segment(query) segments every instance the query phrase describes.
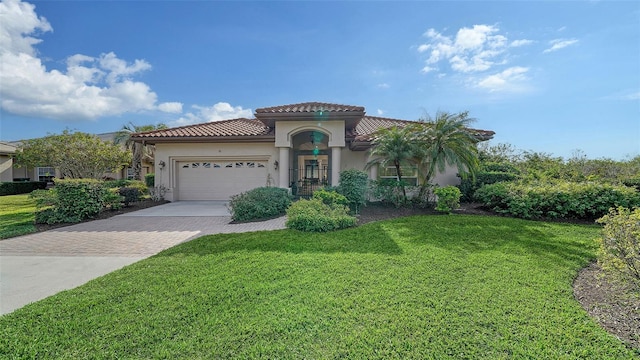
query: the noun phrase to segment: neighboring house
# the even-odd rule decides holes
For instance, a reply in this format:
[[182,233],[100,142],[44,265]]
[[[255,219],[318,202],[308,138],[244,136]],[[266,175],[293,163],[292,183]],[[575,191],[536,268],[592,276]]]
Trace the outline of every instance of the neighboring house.
[[[60,178],[60,174],[55,168],[45,164],[34,167],[15,166],[18,164],[13,163],[13,175],[6,180],[5,177],[1,177],[0,181],[11,181],[15,179],[21,180],[26,179],[33,181],[51,181],[55,178]],[[133,168],[129,166],[113,173],[109,172],[104,174],[105,179],[133,179]],[[154,168],[153,164],[143,160],[141,177],[143,181],[145,174],[153,172]],[[118,132],[111,132],[109,133],[96,134],[97,137],[104,141],[113,142]],[[13,147],[15,153],[22,145],[22,141],[17,141],[9,144],[5,143],[0,143]],[[0,164],[4,164],[4,157],[2,148],[0,144]]]
[[16,152],[17,148],[13,145],[4,142],[0,142],[0,182],[9,182],[13,181],[14,177],[13,170],[13,155]]
[[[167,191],[164,198],[170,201],[185,200],[227,200],[233,195],[260,186],[277,186],[301,193],[325,185],[338,185],[340,171],[351,168],[364,170],[369,158],[372,136],[376,130],[404,124],[409,121],[366,116],[364,107],[312,102],[298,104],[261,108],[255,111],[255,119],[244,118],[199,124],[133,134],[132,139],[147,144],[155,144],[156,186],[164,186]],[[442,185],[459,183],[456,170],[452,168],[436,176],[435,182]],[[367,170],[370,178],[394,177],[394,172],[374,166]],[[473,130],[480,140],[487,140],[493,137],[494,131]],[[402,176],[417,183],[417,173]]]

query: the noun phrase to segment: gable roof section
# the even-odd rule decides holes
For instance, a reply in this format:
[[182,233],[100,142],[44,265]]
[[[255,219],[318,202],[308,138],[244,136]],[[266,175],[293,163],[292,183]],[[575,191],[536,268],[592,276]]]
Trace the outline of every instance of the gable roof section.
[[274,130],[266,126],[261,122],[255,119],[238,118],[238,119],[225,120],[221,121],[204,123],[138,133],[131,136],[132,139],[153,143],[156,141],[200,141],[205,140],[209,141],[214,140],[223,141],[227,140],[240,141],[245,140],[250,141],[254,141],[262,139],[266,141],[273,141],[274,137]]
[[347,113],[351,112],[364,113],[364,107],[358,106],[345,105],[319,102],[308,102],[302,103],[285,105],[263,108],[256,109],[255,113],[259,118],[259,114],[278,114],[305,113],[328,112],[332,112]]
[[327,103],[317,102],[304,102],[306,103],[291,104],[265,108],[256,109],[255,114],[256,118],[269,127],[274,127],[276,121],[289,121],[312,120],[316,121],[343,120],[347,129],[352,129],[356,127],[358,123],[365,115],[365,109],[361,106],[357,106]]

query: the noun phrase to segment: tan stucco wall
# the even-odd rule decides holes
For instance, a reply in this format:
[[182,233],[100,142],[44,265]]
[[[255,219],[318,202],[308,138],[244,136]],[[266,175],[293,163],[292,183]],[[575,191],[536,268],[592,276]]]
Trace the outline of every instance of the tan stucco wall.
[[276,136],[275,147],[291,147],[292,144],[291,139],[295,134],[305,131],[318,131],[328,135],[328,146],[331,147],[337,146],[341,147],[345,146],[345,122],[341,120],[323,121],[316,122],[307,120],[305,121],[276,121],[276,131],[275,138]]
[[12,145],[0,142],[0,182],[9,182],[13,181],[13,160],[11,156],[16,151],[16,147]]
[[9,182],[13,181],[13,161],[11,157],[7,155],[0,155],[0,182]]
[[[156,143],[155,162],[156,187],[162,185],[168,189],[164,199],[171,201],[179,200],[177,192],[177,163],[181,161],[195,161],[209,159],[222,161],[227,160],[258,160],[267,161],[268,165],[267,173],[275,187],[279,185],[279,172],[275,167],[274,162],[279,159],[279,149],[273,143],[177,143]],[[366,151],[352,151],[342,146],[340,158],[340,171],[354,169],[366,171],[373,180],[377,177],[374,169],[364,169],[370,154]],[[443,173],[439,173],[433,181],[441,186],[458,184],[461,180],[456,176],[457,172],[455,168],[449,168]],[[287,168],[292,162],[293,150],[289,154],[289,164],[278,164]],[[165,163],[165,167],[158,166],[161,161]],[[308,131],[310,127],[306,126],[303,131]]]
[[[274,162],[279,158],[278,150],[273,143],[194,143],[172,144],[161,143],[156,144],[155,159],[156,163],[155,182],[156,186],[164,185],[167,189],[165,196],[166,200],[173,201],[177,200],[178,196],[177,191],[177,162],[182,161],[192,161],[209,159],[228,160],[250,159],[257,160],[266,160],[268,163],[268,173],[274,181],[273,184],[278,184],[278,172],[274,166]],[[166,164],[164,168],[159,166],[160,160]]]

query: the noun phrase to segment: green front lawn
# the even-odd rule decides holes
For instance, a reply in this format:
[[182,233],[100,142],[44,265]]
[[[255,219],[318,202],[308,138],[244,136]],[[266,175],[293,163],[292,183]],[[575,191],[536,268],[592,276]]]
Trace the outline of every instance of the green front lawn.
[[34,224],[35,203],[34,199],[30,199],[28,194],[16,195],[0,196],[0,239],[5,239],[11,237],[32,233],[36,231]]
[[499,217],[445,215],[402,218],[326,234],[311,234],[288,230],[207,236],[175,247],[77,288],[27,306],[0,318],[0,357],[73,359],[154,358],[215,358],[326,359],[330,358],[467,359],[627,359],[639,356],[597,325],[572,296],[572,279],[594,256],[598,226],[535,222]]

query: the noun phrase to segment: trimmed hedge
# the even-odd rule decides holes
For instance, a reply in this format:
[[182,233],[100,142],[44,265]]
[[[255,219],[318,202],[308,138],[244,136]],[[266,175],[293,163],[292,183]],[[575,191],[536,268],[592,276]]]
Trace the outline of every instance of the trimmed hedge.
[[640,193],[636,189],[624,186],[591,182],[580,182],[555,181],[551,183],[536,182],[532,183],[518,182],[502,182],[494,184],[486,185],[477,190],[475,194],[476,199],[496,212],[526,219],[539,218],[567,218],[591,220],[601,217],[608,213],[609,209],[621,206],[630,207],[640,206]]
[[260,187],[232,196],[229,205],[230,212],[234,221],[249,221],[274,217],[284,215],[291,202],[292,198],[287,189],[272,187]]
[[0,196],[9,195],[14,195],[31,193],[32,191],[40,189],[45,189],[47,185],[47,182],[39,181],[21,181],[19,182],[4,182],[0,183]]
[[315,198],[310,200],[302,199],[295,202],[286,210],[287,218],[285,226],[290,229],[294,229],[309,232],[326,232],[351,227],[356,225],[357,221],[355,217],[349,215],[349,210],[346,206],[335,203],[331,205],[326,204],[319,198]]

